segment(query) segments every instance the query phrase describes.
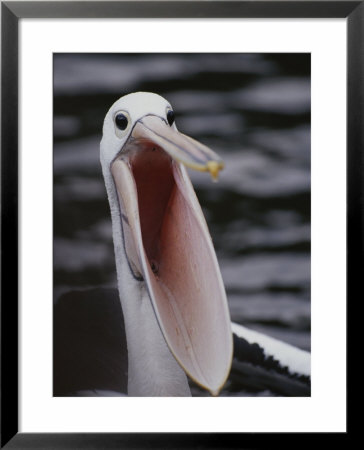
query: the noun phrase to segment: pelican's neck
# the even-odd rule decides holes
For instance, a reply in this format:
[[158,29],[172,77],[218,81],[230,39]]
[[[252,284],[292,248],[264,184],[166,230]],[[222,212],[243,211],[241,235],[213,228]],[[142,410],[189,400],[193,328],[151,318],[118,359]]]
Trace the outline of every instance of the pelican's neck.
[[[136,282],[140,284],[135,296],[128,298],[120,297],[124,314],[128,351],[128,395],[135,396],[187,396],[191,395],[185,374],[171,353],[164,339],[158,324],[147,292],[142,282]],[[119,292],[131,293],[131,289],[122,289],[119,283]]]
[[119,294],[124,317],[128,354],[128,395],[135,396],[191,396],[186,375],[173,356],[166,343],[157,321],[144,281],[139,281],[133,277],[126,258],[122,230],[121,217],[115,185],[109,172],[104,175],[111,211],[114,247],[117,273]]

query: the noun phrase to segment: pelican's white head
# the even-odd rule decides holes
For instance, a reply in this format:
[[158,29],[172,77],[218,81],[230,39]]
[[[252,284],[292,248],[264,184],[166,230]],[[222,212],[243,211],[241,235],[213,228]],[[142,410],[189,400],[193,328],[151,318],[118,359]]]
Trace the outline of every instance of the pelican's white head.
[[[171,105],[162,97],[154,93],[140,92],[136,92],[122,97],[113,104],[109,110],[105,118],[103,128],[103,137],[101,143],[101,161],[103,165],[106,164],[110,165],[111,163],[122,149],[132,132],[135,125],[145,117],[151,115],[158,117],[167,124],[167,116],[172,109]],[[176,128],[173,122],[171,127]]]
[[[215,394],[220,390],[229,373],[232,356],[232,338],[230,322],[225,292],[215,253],[201,209],[184,166],[203,171],[209,171],[215,179],[223,164],[218,155],[204,145],[177,131],[172,106],[162,97],[153,93],[137,92],[123,97],[113,104],[105,117],[100,157],[111,209],[115,252],[120,291],[123,284],[134,284],[137,292],[143,286],[147,291],[153,310],[153,315],[172,354],[187,374],[199,384]],[[127,309],[136,303],[131,299],[123,308]]]

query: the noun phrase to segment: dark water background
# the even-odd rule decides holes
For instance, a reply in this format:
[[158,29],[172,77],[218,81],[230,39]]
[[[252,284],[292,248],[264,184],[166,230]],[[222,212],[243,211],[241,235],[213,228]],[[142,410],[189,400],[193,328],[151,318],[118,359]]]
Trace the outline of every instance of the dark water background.
[[226,288],[232,320],[310,351],[310,54],[55,54],[54,59],[54,280],[55,302],[61,293],[74,289],[86,289],[92,287],[117,287],[109,210],[99,159],[99,145],[104,117],[111,104],[124,94],[139,90],[155,92],[165,97],[174,109],[179,130],[210,146],[225,160],[225,168],[216,184],[206,174],[189,171],[211,232]]

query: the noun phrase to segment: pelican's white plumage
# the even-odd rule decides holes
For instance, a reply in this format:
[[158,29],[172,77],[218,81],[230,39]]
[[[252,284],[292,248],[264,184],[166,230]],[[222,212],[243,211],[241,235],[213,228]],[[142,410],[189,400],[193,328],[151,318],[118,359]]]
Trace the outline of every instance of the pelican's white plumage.
[[122,97],[110,109],[105,118],[100,149],[100,158],[111,211],[113,236],[119,291],[124,317],[128,351],[128,394],[139,396],[184,396],[190,394],[185,371],[199,384],[216,396],[229,374],[232,356],[232,334],[224,286],[207,226],[184,165],[200,170],[209,171],[214,178],[223,164],[218,156],[205,146],[178,132],[174,120],[170,120],[172,107],[166,100],[156,94],[139,92]]

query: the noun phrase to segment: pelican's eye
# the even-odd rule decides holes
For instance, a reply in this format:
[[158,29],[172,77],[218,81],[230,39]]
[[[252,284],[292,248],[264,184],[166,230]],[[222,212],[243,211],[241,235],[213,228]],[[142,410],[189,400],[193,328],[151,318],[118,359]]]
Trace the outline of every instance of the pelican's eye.
[[167,113],[167,120],[170,126],[174,123],[175,119],[174,111],[173,110],[169,110]]
[[128,125],[128,119],[126,115],[122,113],[118,113],[115,117],[115,123],[118,129],[122,130],[122,131],[126,129]]

